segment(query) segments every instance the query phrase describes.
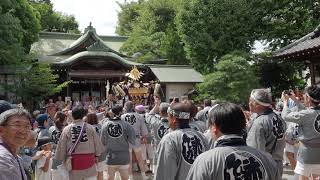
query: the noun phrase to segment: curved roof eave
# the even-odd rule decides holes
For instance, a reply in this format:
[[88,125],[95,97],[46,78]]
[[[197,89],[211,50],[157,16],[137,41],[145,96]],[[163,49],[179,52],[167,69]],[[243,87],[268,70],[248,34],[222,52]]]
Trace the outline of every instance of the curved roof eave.
[[127,56],[118,52],[114,50],[104,43],[104,42],[100,37],[96,35],[95,38],[97,39],[95,43],[99,42],[102,43],[105,48],[111,52],[121,57],[127,57]]
[[[316,48],[316,46],[319,46],[318,40],[316,43],[312,42],[315,38],[317,40],[319,37],[320,25],[318,25],[315,29],[315,30],[299,39],[295,41],[284,47],[274,51],[272,54],[272,57],[275,58],[282,58],[286,57],[293,56],[293,54],[299,54],[299,53],[309,49]],[[298,46],[300,45],[301,47]]]
[[81,45],[83,43],[90,37],[89,33],[91,32],[93,33],[92,31],[88,31],[85,33],[79,38],[71,44],[70,45],[69,47],[59,52],[52,54],[50,55],[53,56],[64,55],[69,52],[75,49]]
[[120,61],[118,62],[127,67],[136,66],[144,66],[143,64],[129,61],[112,52],[96,51],[85,51],[78,53],[62,61],[53,63],[53,64],[58,65],[65,66],[70,65],[74,63],[83,57],[111,57],[114,59],[116,59]]
[[[89,30],[86,32],[79,38],[71,44],[70,45],[69,47],[59,52],[50,55],[52,56],[56,56],[67,55],[68,53],[69,52],[77,48],[91,37],[96,41],[94,42],[96,42],[100,41],[105,47],[111,51],[111,52],[123,57],[127,57],[126,56],[114,50],[105,44],[103,40],[97,35],[95,31]],[[92,44],[94,44],[93,42]]]

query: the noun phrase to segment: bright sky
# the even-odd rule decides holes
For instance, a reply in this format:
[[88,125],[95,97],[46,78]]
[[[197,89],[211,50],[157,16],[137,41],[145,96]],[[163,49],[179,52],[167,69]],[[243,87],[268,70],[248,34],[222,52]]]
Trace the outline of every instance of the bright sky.
[[[115,35],[115,30],[117,23],[117,14],[120,10],[120,8],[116,2],[122,3],[126,0],[50,0],[53,4],[56,11],[59,11],[70,15],[74,15],[79,24],[79,28],[82,33],[87,26],[88,26],[91,21],[94,28],[95,27],[98,34],[101,35]],[[127,0],[128,3],[131,0]]]

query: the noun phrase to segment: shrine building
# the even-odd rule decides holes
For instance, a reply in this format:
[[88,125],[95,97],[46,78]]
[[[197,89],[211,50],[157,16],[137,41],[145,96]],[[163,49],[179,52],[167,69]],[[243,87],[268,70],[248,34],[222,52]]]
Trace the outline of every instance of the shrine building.
[[119,52],[119,50],[128,37],[120,36],[99,36],[94,28],[90,24],[85,30],[83,34],[74,34],[51,32],[41,32],[39,36],[39,40],[32,45],[31,52],[35,54],[38,61],[50,64],[54,72],[59,75],[58,83],[68,81],[72,82],[58,95],[65,97],[69,97],[81,99],[93,96],[102,99],[106,98],[106,93],[107,84],[111,84],[130,80],[127,76],[132,69],[138,69],[142,76],[138,81],[142,83],[153,81],[160,83],[164,99],[168,101],[174,97],[180,98],[189,94],[187,93],[192,91],[197,83],[203,82],[203,78],[201,74],[188,65],[145,64],[135,62],[135,59]]

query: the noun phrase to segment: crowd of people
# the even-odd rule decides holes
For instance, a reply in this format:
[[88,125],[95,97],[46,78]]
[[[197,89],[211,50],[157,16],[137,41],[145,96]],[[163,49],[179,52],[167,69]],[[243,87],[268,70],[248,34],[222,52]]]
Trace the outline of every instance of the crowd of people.
[[315,179],[320,177],[320,88],[316,86],[310,86],[305,89],[303,98],[296,96],[293,91],[284,91],[278,103],[274,103],[269,89],[253,89],[249,98],[249,109],[245,110],[240,106],[230,102],[204,100],[203,104],[198,106],[191,100],[186,99],[180,102],[175,99],[171,102],[162,102],[158,96],[154,96],[154,105],[150,109],[142,104],[136,104],[129,100],[119,103],[110,95],[107,101],[100,104],[85,104],[75,101],[73,103],[61,101],[61,96],[55,103],[51,100],[46,106],[45,111],[35,111],[31,114],[21,107],[16,107],[4,100],[0,100],[0,180],[27,180],[31,179],[40,180],[96,180],[120,178],[124,180],[133,179],[133,172],[140,172],[140,177],[144,180],[150,178],[157,180],[229,180],[233,179],[256,180],[281,180],[282,176],[285,157],[300,180]]

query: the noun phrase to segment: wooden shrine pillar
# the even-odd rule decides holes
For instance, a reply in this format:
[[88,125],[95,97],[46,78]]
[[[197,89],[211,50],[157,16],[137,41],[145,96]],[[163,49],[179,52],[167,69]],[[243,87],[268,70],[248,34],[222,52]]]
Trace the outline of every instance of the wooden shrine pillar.
[[[67,88],[67,95],[68,97],[72,97],[72,83],[68,83]],[[66,73],[67,75],[67,81],[70,81],[71,79],[71,78],[68,72]]]
[[312,61],[309,65],[310,72],[311,84],[311,85],[315,85],[315,65]]

